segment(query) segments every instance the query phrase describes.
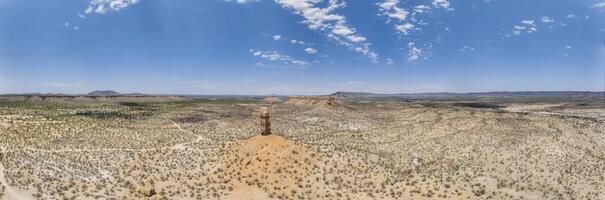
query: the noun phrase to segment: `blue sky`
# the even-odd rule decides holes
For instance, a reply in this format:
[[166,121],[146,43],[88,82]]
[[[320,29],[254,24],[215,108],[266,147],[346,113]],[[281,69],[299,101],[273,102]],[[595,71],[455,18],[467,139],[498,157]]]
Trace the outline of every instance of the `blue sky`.
[[109,89],[121,92],[138,92],[160,94],[327,94],[337,91],[359,91],[380,93],[513,91],[542,90],[605,90],[605,0],[382,0],[378,1],[322,0],[96,0],[61,1],[35,0],[1,0],[0,5],[0,93],[48,92],[57,93],[84,93],[94,90]]

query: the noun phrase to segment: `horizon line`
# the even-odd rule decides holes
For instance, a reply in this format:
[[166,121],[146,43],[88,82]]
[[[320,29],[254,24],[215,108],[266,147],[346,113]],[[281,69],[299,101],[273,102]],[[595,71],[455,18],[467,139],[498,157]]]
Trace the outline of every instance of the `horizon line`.
[[[122,93],[117,91],[118,95],[104,95],[107,96],[112,96],[131,95],[135,94],[151,96],[327,96],[332,95],[338,93],[344,93],[382,95],[404,95],[427,94],[469,94],[492,93],[526,93],[531,92],[535,93],[556,92],[562,93],[565,92],[574,92],[597,93],[605,93],[605,90],[597,91],[599,90],[516,90],[512,91],[502,90],[497,90],[493,91],[479,91],[457,92],[438,91],[432,92],[416,92],[384,93],[364,92],[360,92],[338,91],[327,94],[226,94],[187,94],[165,93],[150,93],[134,92],[130,92]],[[0,96],[21,95],[54,95],[77,96],[104,96],[102,95],[89,95],[86,93],[53,93],[31,92],[27,92],[23,93],[0,93]],[[98,91],[108,91],[106,90],[95,90]]]

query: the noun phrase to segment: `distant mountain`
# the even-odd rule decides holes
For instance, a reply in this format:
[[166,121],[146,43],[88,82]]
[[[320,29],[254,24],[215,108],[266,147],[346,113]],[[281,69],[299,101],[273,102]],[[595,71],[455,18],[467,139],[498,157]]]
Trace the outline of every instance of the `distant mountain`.
[[100,91],[94,91],[87,94],[89,96],[117,96],[121,95],[120,93],[110,90],[104,90]]
[[328,95],[331,96],[332,96],[338,99],[343,99],[360,98],[368,98],[373,97],[384,96],[386,95],[370,93],[362,92],[340,92],[341,91]]

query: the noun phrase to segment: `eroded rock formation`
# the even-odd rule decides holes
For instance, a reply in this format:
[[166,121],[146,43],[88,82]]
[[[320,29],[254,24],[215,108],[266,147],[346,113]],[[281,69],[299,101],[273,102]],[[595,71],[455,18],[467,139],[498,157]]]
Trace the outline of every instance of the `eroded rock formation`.
[[262,107],[260,112],[261,124],[261,135],[270,135],[271,133],[271,132],[270,125],[271,127],[270,120],[270,116],[267,107]]

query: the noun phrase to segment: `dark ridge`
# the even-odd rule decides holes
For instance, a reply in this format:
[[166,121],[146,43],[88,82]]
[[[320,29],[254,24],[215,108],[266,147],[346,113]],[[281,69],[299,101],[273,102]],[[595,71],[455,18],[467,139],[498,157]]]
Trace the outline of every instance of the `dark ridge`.
[[89,96],[118,96],[121,94],[112,90],[102,90],[100,91],[94,91],[87,94]]

